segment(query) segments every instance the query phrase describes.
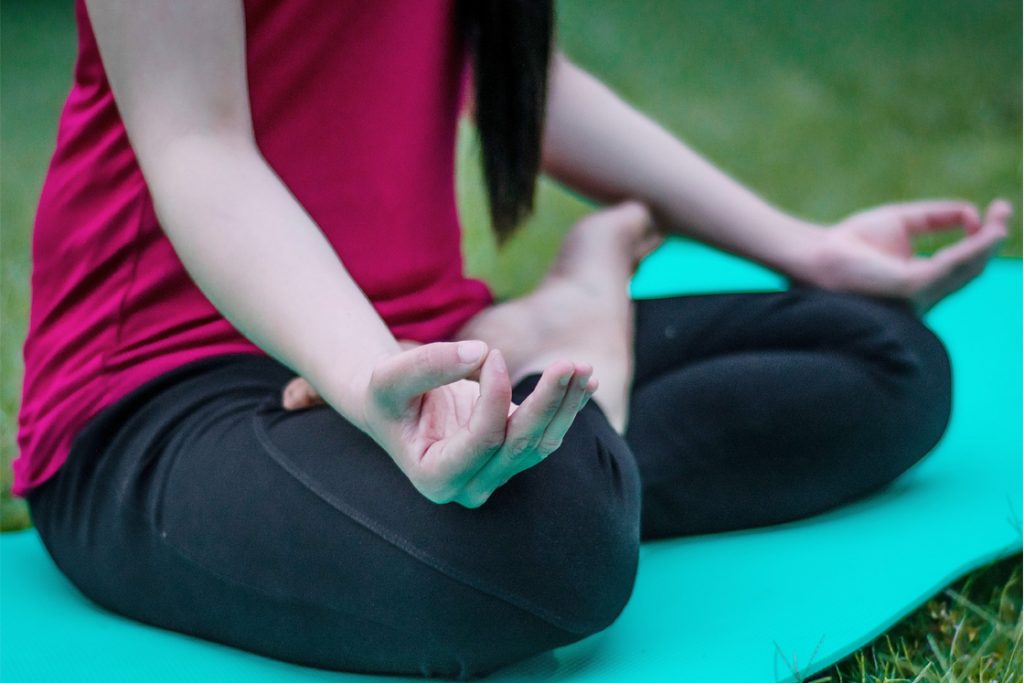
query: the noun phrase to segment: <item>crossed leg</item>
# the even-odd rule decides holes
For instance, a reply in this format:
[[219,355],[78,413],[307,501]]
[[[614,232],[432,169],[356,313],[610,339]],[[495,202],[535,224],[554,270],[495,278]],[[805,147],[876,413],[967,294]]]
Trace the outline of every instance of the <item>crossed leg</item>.
[[636,302],[636,371],[627,439],[641,472],[643,490],[642,533],[645,539],[764,526],[806,517],[855,500],[887,484],[928,453],[944,433],[951,413],[951,367],[943,342],[907,308],[897,302],[800,286],[781,292],[752,292],[694,295]]
[[[286,411],[279,397],[292,372],[268,357],[220,357],[195,362],[151,381],[99,413],[79,435],[63,469],[28,499],[41,537],[59,567],[91,600],[134,619],[291,661],[339,670],[471,677],[600,631],[616,619],[632,591],[640,539],[783,522],[828,509],[883,485],[924,455],[941,435],[949,416],[950,365],[941,342],[905,308],[873,299],[798,287],[787,292],[697,295],[636,302],[626,334],[636,357],[606,360],[629,365],[628,425],[623,440],[596,401],[584,407],[558,452],[503,485],[479,510],[433,504],[421,496],[376,444],[332,409]],[[537,378],[526,365],[513,399],[527,396]],[[575,337],[598,352],[603,335],[581,335]]]
[[876,490],[902,473],[934,447],[948,424],[951,408],[951,367],[944,344],[906,305],[898,301],[797,285],[784,292],[747,292],[681,296],[630,302],[626,287],[639,258],[657,244],[643,206],[628,203],[590,215],[572,229],[551,272],[534,292],[483,312],[459,332],[459,338],[481,338],[505,350],[512,372],[534,372],[559,356],[590,362],[601,385],[594,399],[634,452],[643,480],[643,536],[651,538],[753,527],[796,519],[827,510]]
[[524,296],[504,302],[480,312],[456,333],[455,339],[481,339],[501,349],[507,361],[513,384],[523,377],[541,372],[549,363],[564,359],[590,363],[600,384],[592,400],[600,405],[612,426],[621,434],[625,431],[633,369],[633,307],[628,294],[629,281],[640,260],[661,242],[646,208],[635,202],[626,202],[615,207],[594,213],[581,220],[568,234],[554,264],[538,287]]

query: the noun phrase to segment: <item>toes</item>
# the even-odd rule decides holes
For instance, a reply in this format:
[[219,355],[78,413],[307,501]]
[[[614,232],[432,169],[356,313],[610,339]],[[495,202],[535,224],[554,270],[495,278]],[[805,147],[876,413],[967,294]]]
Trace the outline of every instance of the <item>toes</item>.
[[624,222],[637,227],[646,228],[650,227],[653,222],[653,218],[647,206],[640,202],[635,200],[628,200],[616,205],[609,210],[615,212],[618,219]]
[[632,228],[640,232],[652,225],[652,217],[650,211],[643,203],[635,200],[627,200],[617,204],[609,206],[588,215],[580,222],[587,223],[596,222]]

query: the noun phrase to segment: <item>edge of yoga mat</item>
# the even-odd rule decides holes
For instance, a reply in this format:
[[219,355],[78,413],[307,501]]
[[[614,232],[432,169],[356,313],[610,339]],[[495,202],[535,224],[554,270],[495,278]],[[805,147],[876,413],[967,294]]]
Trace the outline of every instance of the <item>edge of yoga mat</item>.
[[[814,663],[814,667],[802,674],[802,679],[824,670],[870,643],[888,631],[904,618],[948,586],[970,573],[998,560],[1011,556],[1021,550],[1021,543],[1012,543],[987,555],[980,556],[974,561],[968,563],[951,572],[932,587],[907,600],[898,612],[886,621],[880,623],[877,628],[853,639]],[[793,673],[780,681],[797,683],[800,679]]]
[[[964,350],[966,340],[960,312],[977,312],[990,302],[982,297],[995,295],[996,331],[1004,332],[1002,347],[987,357],[997,360],[993,369],[1006,371],[1008,395],[1006,433],[1011,435],[1005,455],[996,459],[1006,465],[1008,529],[1004,527],[1001,546],[997,537],[988,540],[989,551],[966,557],[930,583],[922,583],[916,593],[906,592],[900,605],[893,601],[892,613],[873,627],[826,644],[819,640],[808,654],[809,641],[798,644],[807,656],[801,671],[779,676],[781,657],[775,662],[774,681],[796,681],[825,669],[879,637],[938,592],[961,577],[996,560],[1013,555],[1022,549],[1021,514],[1021,300],[1022,288],[1020,259],[994,259],[981,278],[945,299],[925,316],[925,322],[946,341],[954,361],[954,412],[948,432],[929,456],[885,490],[852,506],[806,520],[764,529],[767,533],[789,527],[800,528],[876,504],[896,488],[933,467],[942,452],[960,446],[949,438],[963,433],[965,400],[982,394],[984,372],[970,361],[973,355]],[[786,278],[745,260],[688,240],[671,240],[643,263],[630,288],[634,298],[648,298],[679,293],[734,291],[778,290],[786,288]],[[973,329],[973,340],[988,330]],[[742,536],[762,530],[732,532]]]
[[[975,282],[937,306],[925,319],[949,344],[954,360],[954,415],[947,435],[931,455],[886,489],[867,499],[809,519],[772,527],[648,543],[641,548],[640,571],[632,599],[617,622],[600,634],[499,671],[489,680],[644,681],[721,680],[756,683],[800,680],[792,671],[794,658],[801,678],[826,668],[880,635],[930,597],[967,572],[1020,549],[1020,261],[999,259]],[[0,536],[0,673],[5,681],[76,681],[192,680],[305,681],[316,680],[381,682],[413,679],[335,673],[294,666],[186,636],[136,624],[91,605],[56,571],[34,531]],[[644,262],[631,288],[637,298],[685,293],[784,289],[784,278],[739,259],[694,243],[672,240]],[[933,509],[956,520],[964,507],[970,523],[942,530],[930,519]],[[951,494],[948,508],[936,497],[973,484],[964,501]],[[941,540],[934,562],[924,556],[935,539]],[[45,594],[33,596],[25,583],[34,579]],[[1005,486],[1006,501],[992,492]],[[912,536],[893,548],[902,533]],[[857,550],[875,540],[880,547]]]

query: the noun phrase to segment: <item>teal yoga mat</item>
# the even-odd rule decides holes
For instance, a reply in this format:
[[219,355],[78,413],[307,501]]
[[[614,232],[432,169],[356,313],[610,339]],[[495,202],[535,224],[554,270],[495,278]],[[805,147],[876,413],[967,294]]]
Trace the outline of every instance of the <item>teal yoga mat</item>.
[[[757,530],[655,542],[642,546],[639,574],[632,599],[613,627],[588,639],[515,665],[491,677],[497,681],[537,679],[578,682],[647,681],[722,681],[765,683],[797,680],[844,657],[883,632],[934,593],[972,569],[1021,548],[1021,263],[996,259],[979,280],[941,302],[925,319],[949,345],[954,363],[954,409],[950,430],[927,458],[879,494],[836,511],[798,522]],[[396,679],[341,674],[297,667],[182,635],[143,626],[104,611],[83,598],[55,569],[33,531],[0,536],[0,677],[5,682],[235,681],[288,683],[313,680],[373,683]],[[635,297],[649,297],[678,292],[734,291],[782,288],[782,279],[744,261],[693,243],[673,240],[644,262],[632,286]]]

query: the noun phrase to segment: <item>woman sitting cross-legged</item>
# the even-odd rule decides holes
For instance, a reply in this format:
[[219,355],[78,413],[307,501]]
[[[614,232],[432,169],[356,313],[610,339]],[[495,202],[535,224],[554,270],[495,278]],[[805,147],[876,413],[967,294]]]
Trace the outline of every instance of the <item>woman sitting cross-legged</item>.
[[[822,227],[782,213],[730,178],[574,65],[552,45],[552,2],[524,1],[78,0],[79,58],[35,223],[33,287],[14,493],[27,497],[35,524],[54,562],[87,597],[126,617],[289,661],[343,671],[472,677],[596,633],[615,621],[632,592],[641,540],[761,526],[806,517],[862,497],[893,480],[936,446],[949,421],[951,369],[945,347],[919,316],[980,273],[1006,233],[1009,204],[996,200],[981,217],[966,201],[940,200],[882,206]],[[457,117],[468,99],[478,126],[493,225],[503,241],[531,210],[536,176],[542,172],[608,206],[574,225],[541,285],[521,298],[496,302],[486,284],[463,275],[453,177]],[[788,275],[787,291],[702,294],[630,302],[627,284],[638,262],[668,234],[689,235]],[[910,235],[960,226],[966,236],[928,258],[912,254]]]

